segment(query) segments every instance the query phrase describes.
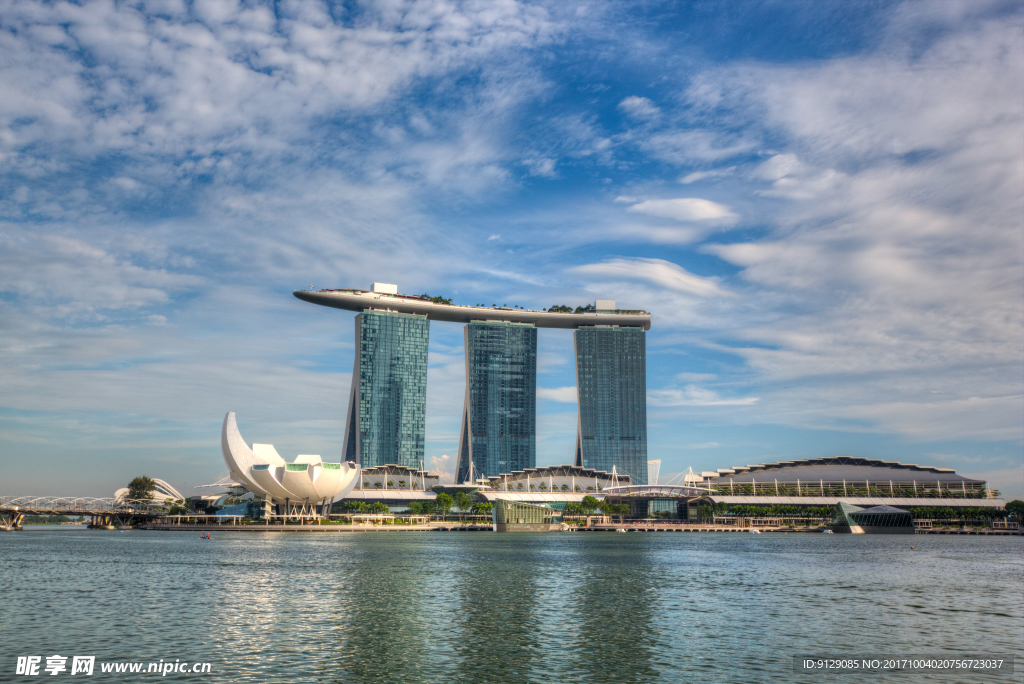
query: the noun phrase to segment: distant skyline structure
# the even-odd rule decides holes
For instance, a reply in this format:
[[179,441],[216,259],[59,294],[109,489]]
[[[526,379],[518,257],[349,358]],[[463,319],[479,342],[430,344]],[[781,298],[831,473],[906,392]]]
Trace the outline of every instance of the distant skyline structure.
[[459,444],[456,482],[462,483],[476,479],[536,467],[536,388],[537,330],[533,324],[490,321],[476,321],[465,326],[466,390]]
[[648,474],[648,484],[659,485],[659,479],[661,462],[660,458],[655,460],[650,460],[647,462]]
[[423,461],[425,442],[425,418],[429,324],[425,316],[387,311],[364,311],[356,316],[355,327],[356,348],[342,458],[368,468],[390,464],[418,468]]
[[644,485],[648,483],[646,400],[646,335],[643,328],[602,326],[584,326],[574,333],[577,376],[578,420],[575,459],[575,466],[611,471],[614,467],[630,476],[633,484]]
[[294,297],[319,305],[360,312],[356,318],[356,355],[344,442],[344,459],[367,467],[391,464],[420,468],[424,453],[427,352],[430,320],[465,323],[466,390],[455,475],[456,483],[536,467],[536,364],[538,327],[575,329],[579,409],[574,464],[579,467],[622,472],[638,484],[647,484],[646,376],[645,331],[651,328],[650,312],[617,309],[615,300],[597,300],[595,304],[573,310],[541,311],[504,307],[461,306],[443,298],[399,294],[395,284],[374,283],[372,290],[350,288],[294,291]]

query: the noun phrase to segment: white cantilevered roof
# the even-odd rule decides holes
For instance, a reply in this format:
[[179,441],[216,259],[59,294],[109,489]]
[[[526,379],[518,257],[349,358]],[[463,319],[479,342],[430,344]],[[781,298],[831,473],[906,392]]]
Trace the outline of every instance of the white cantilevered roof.
[[604,499],[604,493],[598,492],[587,493],[559,492],[523,492],[511,491],[492,490],[478,492],[485,500],[493,502],[498,499],[513,501],[532,503],[563,502],[580,502],[586,496],[592,496],[597,499]]
[[564,313],[493,307],[481,307],[441,304],[416,297],[351,289],[313,291],[303,290],[292,292],[295,297],[308,302],[328,307],[360,312],[367,309],[384,310],[402,313],[423,315],[432,320],[466,323],[483,320],[533,324],[537,327],[574,329],[583,326],[598,326],[640,327],[647,331],[651,326],[651,316],[648,312],[632,310],[596,311],[584,313]]
[[436,494],[432,491],[426,491],[403,489],[353,489],[343,497],[343,500],[375,501],[379,500],[432,501],[436,499]]

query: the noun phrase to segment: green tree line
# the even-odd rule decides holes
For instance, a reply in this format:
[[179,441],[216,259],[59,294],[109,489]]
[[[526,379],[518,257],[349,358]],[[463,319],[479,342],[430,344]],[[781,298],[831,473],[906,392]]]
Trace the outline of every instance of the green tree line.
[[64,515],[25,515],[22,520],[24,523],[45,524],[50,524],[72,522],[72,519]]

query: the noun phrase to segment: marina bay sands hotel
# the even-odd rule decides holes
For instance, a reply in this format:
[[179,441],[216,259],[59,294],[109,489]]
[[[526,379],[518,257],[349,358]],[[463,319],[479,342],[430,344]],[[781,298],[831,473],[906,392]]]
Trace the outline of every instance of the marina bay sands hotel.
[[651,326],[651,315],[645,311],[615,309],[615,300],[600,300],[584,309],[538,311],[501,307],[459,306],[442,299],[398,294],[396,285],[374,282],[372,290],[350,289],[295,291],[294,297],[319,305],[358,312],[355,321],[356,351],[342,459],[368,467],[392,464],[420,468],[424,454],[429,321],[465,323],[466,385],[456,478],[459,483],[536,467],[536,392],[537,328],[574,329],[578,408],[574,466],[629,474],[632,484],[647,484],[646,358],[645,333]]

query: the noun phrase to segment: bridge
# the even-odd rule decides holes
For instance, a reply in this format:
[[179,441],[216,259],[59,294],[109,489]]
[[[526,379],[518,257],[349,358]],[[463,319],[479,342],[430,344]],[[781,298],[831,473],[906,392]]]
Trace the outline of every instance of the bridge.
[[22,529],[22,521],[25,515],[49,515],[86,516],[90,518],[89,528],[104,529],[114,529],[118,527],[126,527],[167,515],[166,503],[150,500],[129,500],[110,498],[69,497],[55,496],[34,496],[20,497],[6,496],[0,498],[0,531],[12,531]]

